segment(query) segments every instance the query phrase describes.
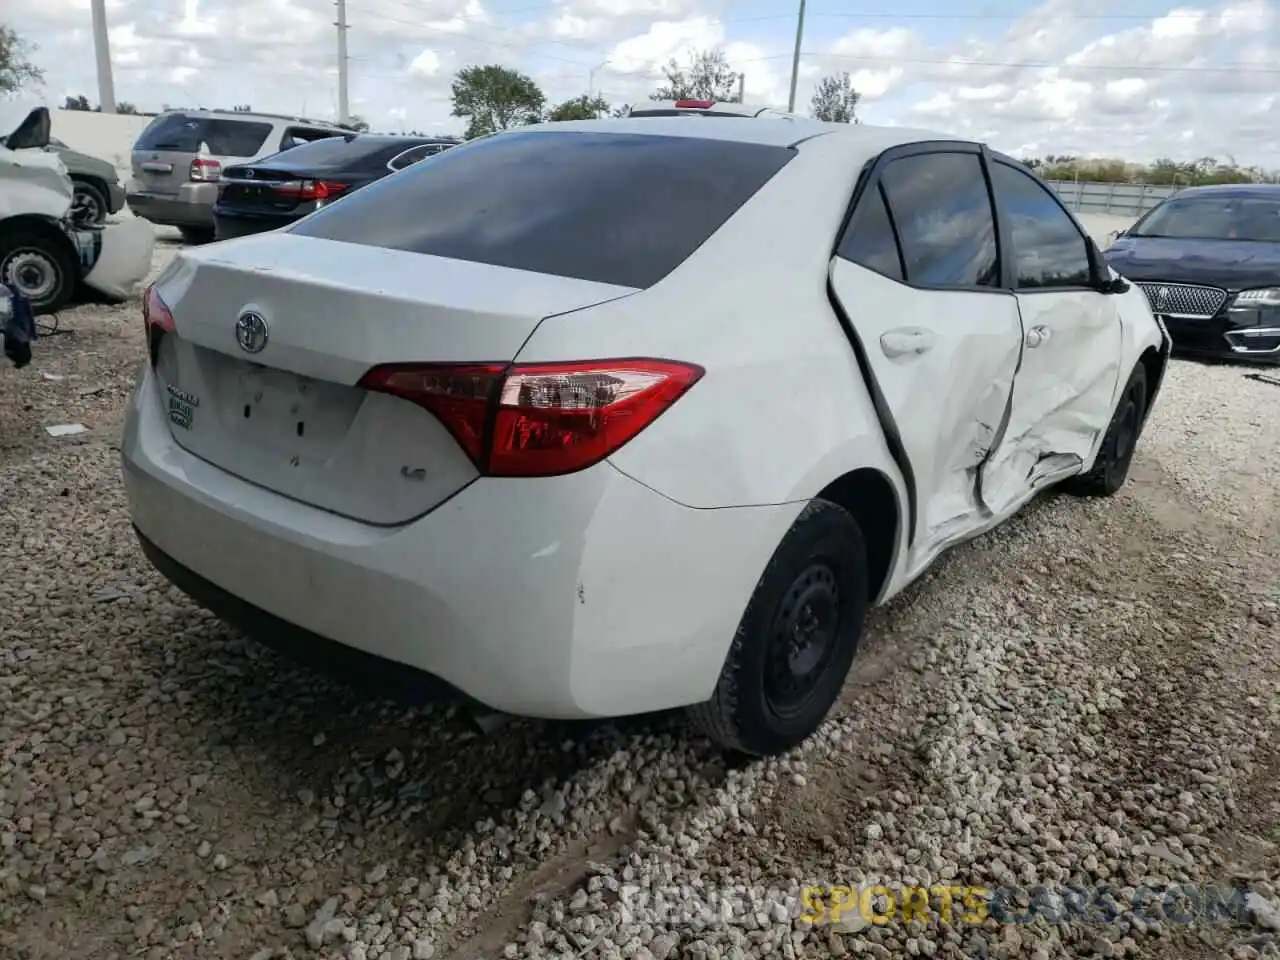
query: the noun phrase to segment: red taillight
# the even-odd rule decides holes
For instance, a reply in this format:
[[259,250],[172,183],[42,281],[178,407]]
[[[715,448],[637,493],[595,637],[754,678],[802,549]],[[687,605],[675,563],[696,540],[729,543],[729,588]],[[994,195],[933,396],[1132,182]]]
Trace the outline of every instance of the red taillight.
[[675,101],[675,108],[700,109],[711,109],[714,105],[714,101],[709,99],[682,99]]
[[283,183],[276,187],[277,192],[283,195],[300,200],[325,200],[332,199],[347,189],[350,184],[326,181],[302,180]]
[[481,472],[491,476],[548,476],[581,470],[609,456],[658,417],[704,375],[701,367],[667,360],[629,359],[542,364],[495,364],[387,365],[374,368],[361,380],[360,387],[409,399],[433,413],[466,451]]
[[157,360],[161,340],[164,334],[176,331],[174,319],[170,310],[156,290],[156,286],[153,282],[146,288],[142,299],[144,326],[146,332],[149,355],[153,366]]
[[175,332],[176,328],[172,314],[168,307],[160,296],[153,282],[146,288],[143,298],[143,315],[145,328],[149,331],[156,330],[160,332]]
[[219,161],[211,159],[197,157],[191,161],[189,172],[189,180],[199,182],[217,182],[221,177],[221,166]]

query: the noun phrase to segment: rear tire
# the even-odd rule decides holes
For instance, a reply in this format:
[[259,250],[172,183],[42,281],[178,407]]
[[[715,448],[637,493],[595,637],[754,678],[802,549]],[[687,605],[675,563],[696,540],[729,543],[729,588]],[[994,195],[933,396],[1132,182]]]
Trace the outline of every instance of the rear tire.
[[180,227],[180,232],[184,242],[195,245],[208,243],[215,241],[215,229],[212,227]]
[[1126,481],[1134,453],[1144,425],[1147,408],[1147,381],[1145,366],[1140,362],[1135,367],[1122,393],[1092,468],[1089,472],[1069,479],[1062,484],[1063,491],[1078,496],[1110,496],[1119,491]]
[[76,262],[69,242],[52,227],[42,229],[23,226],[9,232],[0,232],[0,279],[14,286],[30,301],[33,312],[38,315],[56,312],[69,304],[75,295],[79,280]]
[[859,526],[846,510],[828,501],[814,500],[805,507],[774,553],[742,617],[711,700],[688,709],[693,720],[718,746],[756,756],[777,755],[801,743],[820,726],[839,696],[857,650],[868,604],[868,575],[865,545]]

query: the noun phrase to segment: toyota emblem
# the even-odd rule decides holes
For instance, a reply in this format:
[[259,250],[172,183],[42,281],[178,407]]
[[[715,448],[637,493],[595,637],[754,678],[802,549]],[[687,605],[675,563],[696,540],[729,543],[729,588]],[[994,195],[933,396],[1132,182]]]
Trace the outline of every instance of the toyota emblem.
[[265,348],[269,338],[269,329],[265,318],[255,311],[247,310],[240,315],[236,323],[235,331],[237,343],[245,352],[257,354]]

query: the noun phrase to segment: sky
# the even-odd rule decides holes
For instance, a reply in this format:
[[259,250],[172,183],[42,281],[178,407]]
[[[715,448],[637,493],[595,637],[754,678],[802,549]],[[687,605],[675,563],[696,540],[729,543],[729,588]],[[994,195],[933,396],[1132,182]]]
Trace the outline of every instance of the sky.
[[[807,112],[814,85],[824,76],[847,71],[863,97],[858,116],[865,123],[921,127],[985,142],[1020,157],[1060,154],[1121,157],[1132,160],[1216,158],[1280,170],[1280,0],[1238,0],[1195,6],[1148,0],[1122,4],[1088,0],[866,0],[855,7],[832,0],[808,0],[796,99],[797,112]],[[661,82],[661,65],[697,50],[720,46],[734,69],[745,74],[746,102],[786,108],[797,15],[793,0],[347,0],[350,110],[379,130],[462,133],[464,122],[451,116],[450,83],[458,68],[496,62],[532,75],[553,103],[591,90],[615,104],[643,102]],[[152,111],[168,106],[224,107],[245,103],[262,110],[334,119],[337,108],[336,12],[332,0],[106,0],[116,97]],[[89,0],[6,0],[0,18],[38,47],[30,58],[45,71],[45,94],[54,100],[81,93],[98,102]]]

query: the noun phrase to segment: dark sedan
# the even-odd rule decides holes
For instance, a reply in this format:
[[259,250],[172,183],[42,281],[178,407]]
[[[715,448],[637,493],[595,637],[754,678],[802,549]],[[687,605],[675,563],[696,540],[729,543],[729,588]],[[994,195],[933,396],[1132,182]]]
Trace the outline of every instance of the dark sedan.
[[1104,256],[1119,274],[1143,287],[1153,312],[1162,319],[1172,337],[1175,351],[1184,355],[1280,363],[1280,184],[1239,184],[1188,188],[1158,205],[1117,237]]
[[310,141],[252,163],[224,168],[214,209],[215,235],[219,240],[263,232],[289,225],[309,213],[395,171],[456,145],[456,141],[429,137],[353,134]]

